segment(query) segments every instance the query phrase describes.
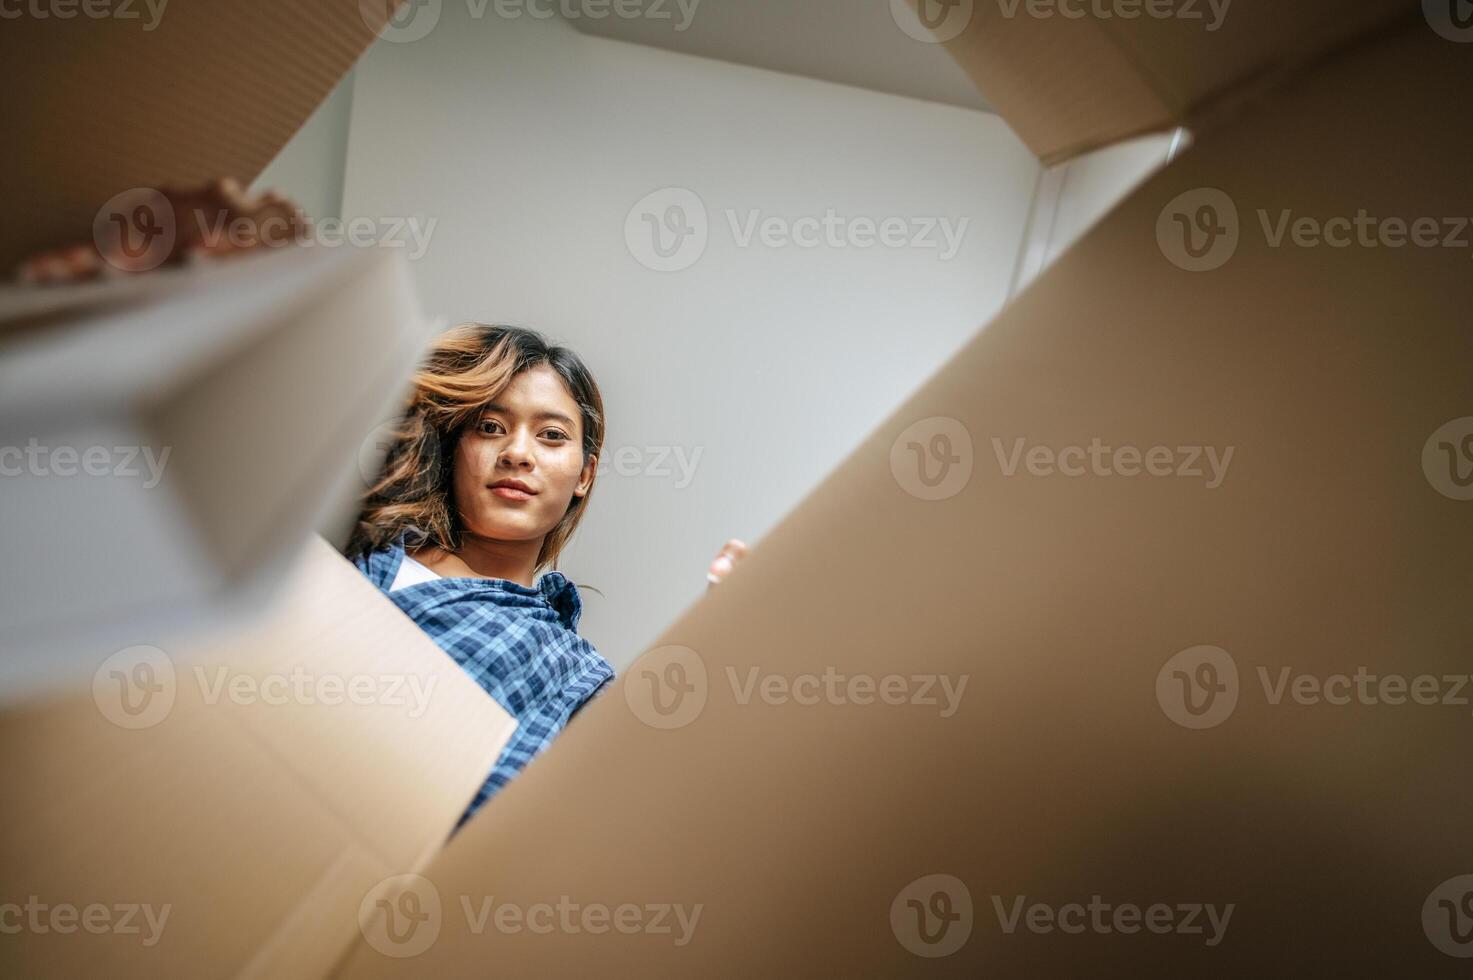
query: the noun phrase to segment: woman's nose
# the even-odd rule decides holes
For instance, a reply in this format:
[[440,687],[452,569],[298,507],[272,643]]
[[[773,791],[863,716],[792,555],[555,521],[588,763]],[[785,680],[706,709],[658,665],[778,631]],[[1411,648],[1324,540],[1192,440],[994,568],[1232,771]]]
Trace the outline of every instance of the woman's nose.
[[517,431],[512,434],[502,449],[501,456],[501,463],[516,466],[524,466],[531,465],[534,460],[532,449],[534,441],[528,433]]

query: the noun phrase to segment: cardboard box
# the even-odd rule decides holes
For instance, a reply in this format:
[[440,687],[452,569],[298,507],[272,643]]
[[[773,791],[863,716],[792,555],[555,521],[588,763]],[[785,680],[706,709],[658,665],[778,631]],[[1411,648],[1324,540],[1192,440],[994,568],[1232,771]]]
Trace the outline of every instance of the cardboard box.
[[4,65],[7,97],[0,105],[0,132],[26,135],[24,151],[5,154],[0,165],[6,220],[0,224],[0,270],[7,274],[27,255],[86,239],[99,208],[113,196],[133,188],[196,184],[230,176],[248,186],[326,96],[385,24],[400,0],[254,0],[249,4],[144,0],[50,4],[29,2],[9,7],[0,32],[0,65]]
[[[1467,53],[1406,4],[1236,1],[1218,37],[1190,38],[1176,24],[998,16],[976,4],[976,77],[1033,148],[1051,161],[1156,125],[1194,124],[1195,145],[1118,207],[887,421],[713,593],[695,605],[513,785],[425,865],[417,847],[383,855],[397,895],[371,887],[309,904],[322,918],[271,964],[301,976],[989,975],[1055,976],[1462,975],[1473,852],[1462,818],[1473,802],[1464,759],[1469,709],[1447,703],[1473,640],[1473,515],[1462,482],[1473,348],[1467,249],[1273,244],[1274,228],[1359,216],[1453,219],[1473,214],[1464,168]],[[137,850],[110,848],[55,800],[92,743],[30,716],[5,723],[10,758],[37,760],[7,788],[6,812],[42,813],[6,826],[6,878],[112,898],[235,853],[220,821],[148,805],[159,797],[120,791],[107,812]],[[240,935],[268,929],[252,912],[272,878],[233,866],[198,895],[229,886],[233,900],[128,961],[157,975],[240,972]],[[228,737],[205,732],[160,740],[157,757],[223,759],[235,759]],[[243,764],[222,785],[286,813],[301,803]],[[416,728],[390,777],[461,744]],[[62,973],[84,955],[81,940],[22,960],[31,972]],[[27,848],[55,839],[79,850],[31,858]],[[1437,703],[1413,702],[1421,677],[1433,678]],[[334,970],[325,950],[360,934]],[[273,837],[288,851],[315,836]],[[1350,680],[1373,674],[1369,697]]]
[[[1473,284],[1467,247],[1273,246],[1260,219],[1428,217],[1444,232],[1473,212],[1466,172],[1469,49],[1440,36],[1411,4],[1236,2],[1221,37],[1183,44],[1173,27],[985,16],[986,94],[1046,157],[1192,117],[1196,144],[1121,204],[898,410],[760,545],[724,586],[692,608],[517,782],[431,862],[420,888],[439,902],[429,947],[400,959],[361,943],[336,977],[635,976],[1463,976],[1472,859],[1466,685],[1473,634],[1473,507],[1447,467],[1451,451],[1469,473]],[[1187,252],[1178,215],[1193,229],[1205,204],[1222,244]],[[690,932],[651,906],[700,911]],[[1092,461],[1093,440],[1138,452]]]
[[183,646],[130,645],[95,663],[90,687],[75,695],[38,701],[0,714],[0,743],[11,761],[1,791],[0,863],[5,869],[0,898],[0,974],[17,977],[322,977],[360,932],[357,917],[397,898],[404,874],[420,868],[448,836],[516,727],[513,719],[328,543],[317,538],[297,559],[278,600],[257,624],[230,637]]
[[0,385],[0,501],[6,512],[5,568],[0,573],[0,704],[86,677],[97,657],[117,648],[117,636],[140,635],[161,642],[257,613],[304,539],[317,528],[344,527],[382,456],[374,429],[394,416],[431,327],[419,311],[406,263],[391,249],[292,247],[114,282],[0,290]]

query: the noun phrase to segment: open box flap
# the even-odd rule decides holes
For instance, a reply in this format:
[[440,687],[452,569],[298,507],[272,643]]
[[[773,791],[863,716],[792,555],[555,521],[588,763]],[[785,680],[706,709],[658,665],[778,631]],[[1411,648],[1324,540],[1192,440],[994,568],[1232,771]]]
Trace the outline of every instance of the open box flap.
[[[1145,0],[966,0],[943,7],[941,0],[910,0],[922,5],[940,38],[990,102],[1039,158],[1049,165],[1138,134],[1194,124],[1214,110],[1322,57],[1326,52],[1400,18],[1422,17],[1416,0]],[[1150,8],[1170,12],[1172,16],[1149,16]]]
[[[1075,976],[1081,966],[1105,976],[1455,975],[1463,967],[1433,946],[1437,887],[1472,871],[1466,682],[1461,703],[1300,703],[1281,677],[1433,676],[1440,696],[1455,695],[1473,644],[1473,503],[1460,499],[1439,452],[1473,416],[1467,367],[1473,360],[1468,234],[1462,247],[1274,247],[1258,216],[1432,218],[1472,216],[1461,102],[1473,68],[1465,49],[1420,29],[1347,53],[1210,133],[1113,211],[864,442],[723,584],[684,615],[424,872],[443,909],[433,944],[406,960],[359,943],[339,978],[482,976],[497,965],[523,976]],[[1207,187],[1237,202],[1237,251],[1216,269],[1188,272],[1167,256],[1174,220]],[[1166,905],[1177,932],[1035,930],[1016,904],[1088,905],[1096,895],[1113,907]],[[1216,657],[1215,647],[1235,665],[1236,696],[1216,725],[1196,728],[1175,674],[1203,675],[1176,656]],[[1093,440],[1140,454],[1112,456],[1105,473],[1033,472],[1032,450],[1089,447]],[[954,914],[962,946],[930,960],[916,910]],[[691,932],[649,907],[678,905],[700,916]],[[1216,945],[1203,904],[1235,910]],[[1215,483],[1207,446],[1233,459]],[[1164,473],[1143,470],[1157,445],[1170,457]],[[626,934],[603,913],[629,905]]]
[[114,195],[132,188],[197,183],[229,175],[248,185],[308,118],[383,27],[395,0],[252,0],[248,2],[142,1],[101,5],[111,16],[88,16],[95,4],[54,4],[49,16],[7,15],[0,30],[0,62],[6,65],[6,94],[0,102],[0,132],[26,135],[26,147],[0,155],[0,199],[5,220],[0,223],[0,274],[7,274],[26,255],[88,238],[97,210]]
[[159,647],[141,643],[99,661],[91,690],[16,707],[0,715],[0,743],[11,762],[0,790],[0,866],[5,867],[3,901],[24,905],[30,895],[45,904],[43,927],[57,906],[150,906],[157,929],[135,911],[130,926],[102,931],[45,927],[7,935],[0,945],[0,975],[23,976],[314,978],[323,976],[356,936],[378,915],[402,875],[418,870],[450,833],[516,727],[514,720],[387,598],[320,538],[297,559],[280,597],[254,626],[229,636]]

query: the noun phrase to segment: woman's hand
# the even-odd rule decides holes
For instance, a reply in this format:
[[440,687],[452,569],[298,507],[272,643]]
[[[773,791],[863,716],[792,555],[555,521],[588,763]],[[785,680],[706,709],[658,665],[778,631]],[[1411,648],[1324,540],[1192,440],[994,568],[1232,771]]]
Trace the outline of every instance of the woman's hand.
[[731,571],[737,562],[747,554],[747,546],[741,541],[737,539],[730,539],[722,548],[709,567],[707,576],[708,588],[712,588],[721,582]]

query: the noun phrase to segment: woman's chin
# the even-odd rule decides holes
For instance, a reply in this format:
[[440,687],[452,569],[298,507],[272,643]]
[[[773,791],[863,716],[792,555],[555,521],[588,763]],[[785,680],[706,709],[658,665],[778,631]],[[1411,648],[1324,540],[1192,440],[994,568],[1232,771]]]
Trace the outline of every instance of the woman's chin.
[[522,520],[515,519],[519,515],[496,514],[488,517],[471,525],[471,530],[478,536],[497,540],[514,541],[528,540],[546,535],[546,530],[542,529],[532,519]]

